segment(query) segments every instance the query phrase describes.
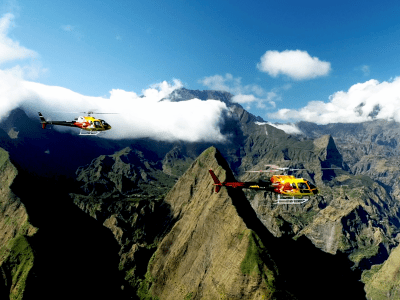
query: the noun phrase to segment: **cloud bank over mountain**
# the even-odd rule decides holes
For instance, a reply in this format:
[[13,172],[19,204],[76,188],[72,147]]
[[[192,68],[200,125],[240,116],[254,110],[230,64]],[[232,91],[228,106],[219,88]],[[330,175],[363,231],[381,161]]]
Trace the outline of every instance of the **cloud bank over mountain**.
[[[35,51],[27,49],[18,42],[8,37],[8,33],[14,18],[13,14],[8,13],[0,17],[0,120],[5,117],[15,108],[20,107],[26,111],[31,117],[38,118],[38,127],[40,123],[37,113],[42,112],[44,116],[53,120],[70,120],[86,111],[92,111],[106,113],[119,113],[110,115],[98,115],[109,122],[113,129],[106,133],[105,137],[114,139],[147,137],[159,140],[171,141],[175,140],[196,141],[224,141],[225,137],[220,132],[223,112],[227,110],[226,104],[220,101],[211,100],[205,101],[194,99],[182,102],[171,102],[165,99],[175,89],[182,87],[182,83],[178,79],[170,83],[165,81],[153,85],[141,91],[142,95],[140,96],[134,92],[117,89],[110,90],[110,97],[95,97],[83,95],[66,88],[38,83],[29,80],[37,78],[39,74],[45,70],[38,63],[32,61],[39,56]],[[54,126],[60,130],[73,130],[73,129]],[[72,30],[72,26],[67,26],[64,30]],[[21,64],[9,64],[17,60]]]
[[161,101],[175,89],[182,87],[181,81],[176,80],[172,83],[164,82],[154,85],[147,89],[142,91],[143,95],[139,96],[135,93],[117,89],[110,91],[110,98],[85,96],[65,88],[27,81],[0,70],[0,119],[6,116],[14,108],[21,107],[32,117],[36,117],[39,110],[44,116],[53,120],[71,120],[78,115],[83,115],[79,112],[92,110],[103,113],[118,113],[107,115],[97,115],[111,124],[112,130],[105,133],[105,137],[115,139],[149,137],[158,140],[171,141],[175,140],[196,141],[224,141],[224,137],[220,132],[219,126],[222,121],[222,114],[227,108],[224,102],[213,100],[203,101],[196,99],[180,102]]
[[[21,107],[32,117],[37,118],[37,112],[41,111],[46,117],[55,120],[70,120],[86,111],[117,113],[112,115],[99,115],[111,124],[112,130],[106,133],[106,138],[138,138],[147,137],[159,140],[212,141],[224,141],[225,137],[220,133],[220,124],[228,110],[225,103],[215,100],[202,101],[198,99],[175,102],[168,101],[168,95],[173,91],[183,86],[179,80],[157,83],[141,91],[141,96],[135,92],[118,89],[111,89],[109,96],[97,97],[83,95],[63,87],[47,85],[32,81],[45,71],[38,60],[39,54],[7,36],[13,22],[14,16],[8,12],[0,18],[0,120],[16,107]],[[353,85],[348,91],[340,91],[331,95],[328,102],[318,101],[309,102],[306,106],[300,109],[282,109],[268,115],[269,119],[294,121],[303,120],[323,124],[341,122],[359,122],[368,121],[376,118],[400,121],[400,77],[384,82],[371,80]],[[259,70],[274,76],[282,74],[298,80],[308,79],[327,75],[330,71],[330,63],[311,56],[305,51],[295,50],[287,50],[282,52],[268,51],[262,56],[258,66]],[[224,75],[216,75],[203,78],[200,82],[211,89],[228,91],[234,94],[231,101],[247,106],[253,105],[261,109],[273,109],[282,97],[281,92],[290,88],[290,84],[267,91],[258,84],[243,85],[240,77],[235,77],[228,73]],[[297,129],[280,124],[279,128],[295,133]],[[369,72],[369,67],[365,65],[362,70]],[[62,128],[59,130],[74,130]]]
[[329,102],[317,101],[311,101],[304,107],[300,109],[280,109],[278,112],[269,114],[268,117],[273,119],[298,121],[302,120],[320,124],[337,123],[354,123],[368,121],[375,119],[379,119],[392,120],[400,122],[400,77],[397,77],[392,80],[380,82],[373,79],[362,83],[358,83],[350,87],[348,91],[340,91],[335,93],[329,97]]

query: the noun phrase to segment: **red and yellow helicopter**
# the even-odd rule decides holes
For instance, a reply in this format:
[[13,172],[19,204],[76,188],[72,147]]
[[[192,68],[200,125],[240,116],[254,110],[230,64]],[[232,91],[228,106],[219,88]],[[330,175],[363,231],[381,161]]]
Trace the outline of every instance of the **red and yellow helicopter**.
[[[81,112],[87,114],[87,116],[80,116],[74,119],[74,121],[54,121],[46,120],[42,114],[38,112],[41,122],[43,130],[48,125],[55,125],[71,127],[80,128],[80,135],[97,135],[101,132],[112,129],[111,127],[105,120],[95,118],[91,115],[95,113],[93,111],[87,112]],[[97,114],[111,114],[109,113],[96,113]]]
[[[318,190],[316,186],[303,178],[296,178],[295,176],[286,174],[282,175],[273,175],[268,181],[248,182],[220,182],[220,181],[211,169],[209,171],[214,181],[215,191],[217,194],[222,186],[237,188],[245,188],[250,189],[263,190],[276,193],[278,197],[274,204],[301,204],[307,202],[311,196],[318,194]],[[271,170],[251,171],[246,172],[275,172],[279,170],[285,171],[302,170],[300,169],[283,168],[273,165],[267,165]]]

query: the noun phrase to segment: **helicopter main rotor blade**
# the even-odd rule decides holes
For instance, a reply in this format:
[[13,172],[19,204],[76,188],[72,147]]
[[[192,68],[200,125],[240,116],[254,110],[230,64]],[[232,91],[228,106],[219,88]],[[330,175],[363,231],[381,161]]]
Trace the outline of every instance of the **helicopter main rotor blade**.
[[261,173],[266,172],[264,173],[273,172],[277,172],[277,170],[262,170],[258,171],[244,171],[246,172],[250,172]]

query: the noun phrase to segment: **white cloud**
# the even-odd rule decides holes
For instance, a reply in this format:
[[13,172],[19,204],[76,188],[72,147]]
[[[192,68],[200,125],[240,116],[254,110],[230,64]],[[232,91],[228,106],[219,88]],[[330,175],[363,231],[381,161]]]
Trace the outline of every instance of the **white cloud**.
[[244,95],[240,94],[232,97],[232,102],[238,103],[240,104],[252,102],[256,101],[258,99],[253,95]]
[[102,112],[119,113],[115,115],[97,115],[111,124],[112,129],[103,136],[112,139],[149,137],[154,139],[170,141],[174,140],[197,141],[224,141],[224,137],[220,132],[219,125],[222,120],[222,113],[227,109],[225,103],[214,100],[203,101],[196,99],[180,102],[160,101],[175,89],[183,85],[176,79],[172,84],[165,82],[159,83],[143,91],[143,96],[139,96],[135,93],[121,90],[111,90],[109,98],[85,96],[62,87],[50,86],[25,80],[0,70],[0,120],[16,107],[21,107],[32,117],[37,117],[37,112],[41,111],[45,117],[55,120],[72,120],[75,115],[61,112],[76,112],[92,110]]
[[307,51],[295,50],[286,50],[281,52],[275,51],[268,51],[261,57],[260,61],[257,65],[257,67],[260,71],[268,73],[271,76],[276,77],[281,74],[288,76],[296,80],[302,80],[314,78],[321,76],[327,76],[331,69],[331,66],[329,62],[319,60],[319,58],[310,56]]
[[224,76],[220,75],[216,75],[207,77],[205,77],[201,80],[199,80],[199,82],[211,89],[214,90],[224,91],[231,92],[237,92],[238,89],[242,89],[240,88],[241,82],[241,78],[235,78],[230,74],[228,73]]
[[8,13],[2,16],[0,20],[0,64],[11,61],[23,59],[36,57],[37,53],[24,47],[20,45],[18,41],[14,41],[7,36],[9,29],[12,25],[12,22],[14,18],[14,14]]
[[213,90],[217,90],[229,92],[233,94],[232,101],[233,102],[241,104],[247,104],[246,109],[251,109],[251,104],[255,104],[259,108],[275,108],[275,101],[280,100],[280,97],[277,93],[278,89],[268,92],[261,87],[257,85],[253,84],[246,85],[242,85],[240,77],[236,78],[231,75],[228,72],[225,76],[217,75],[206,77],[198,81],[209,88]]
[[286,109],[282,109],[275,113],[268,114],[269,118],[284,120],[301,120],[313,122],[321,124],[336,123],[348,123],[369,121],[375,119],[379,119],[394,120],[400,122],[400,76],[391,81],[380,82],[376,80],[371,80],[351,86],[347,92],[343,91],[337,92],[329,97],[329,102],[315,101],[311,101],[304,107],[298,110]]
[[[255,122],[255,124],[259,125],[263,125],[267,124],[274,127],[284,131],[285,133],[292,134],[303,134],[303,132],[294,124],[276,124],[269,122]],[[267,134],[268,136],[268,133]]]
[[[213,100],[203,101],[196,99],[179,102],[171,102],[165,99],[174,90],[182,87],[182,83],[175,79],[170,83],[165,81],[153,85],[142,91],[142,97],[136,93],[117,89],[110,91],[110,97],[99,97],[85,96],[65,88],[56,86],[50,86],[27,80],[34,79],[44,71],[38,62],[27,65],[16,65],[8,69],[0,70],[0,120],[9,114],[11,110],[20,107],[26,111],[28,115],[37,119],[40,127],[38,112],[42,112],[44,116],[53,120],[71,120],[83,111],[91,111],[117,113],[113,115],[98,115],[108,121],[113,128],[105,133],[105,137],[115,139],[148,137],[159,140],[212,141],[224,141],[225,137],[220,132],[219,126],[224,112],[228,110],[224,102]],[[16,42],[6,36],[13,17],[11,14],[7,14],[0,19],[0,62],[16,59],[23,59],[30,55],[36,55],[36,52],[22,47]],[[67,25],[61,28],[67,31],[74,31],[74,26]],[[54,126],[57,130],[74,130],[76,135],[79,130]],[[75,112],[72,115],[66,112]],[[10,53],[15,53],[12,57]]]

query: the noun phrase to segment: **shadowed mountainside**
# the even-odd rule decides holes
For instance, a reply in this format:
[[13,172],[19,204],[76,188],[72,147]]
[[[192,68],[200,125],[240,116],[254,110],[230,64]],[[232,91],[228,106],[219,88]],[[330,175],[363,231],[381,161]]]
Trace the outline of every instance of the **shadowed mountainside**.
[[[159,142],[148,139],[113,141],[101,138],[77,136],[52,130],[41,130],[39,121],[30,119],[18,108],[0,123],[0,143],[9,151],[12,161],[20,172],[11,188],[25,205],[31,224],[39,229],[38,233],[27,239],[32,247],[36,263],[30,272],[26,293],[33,295],[43,288],[68,286],[75,277],[70,278],[62,272],[60,281],[47,275],[55,270],[51,262],[63,257],[60,269],[85,270],[76,275],[78,285],[84,289],[82,296],[91,294],[85,283],[95,287],[109,279],[109,290],[102,288],[98,292],[132,297],[134,291],[140,290],[148,296],[146,287],[153,286],[148,277],[147,263],[176,223],[181,225],[186,213],[194,218],[218,219],[203,206],[197,206],[197,213],[187,211],[166,195],[178,179],[189,169],[193,170],[192,162],[199,162],[198,155],[212,145],[208,143]],[[313,277],[313,272],[317,272],[330,282],[347,287],[345,283],[327,273],[336,268],[352,283],[361,277],[358,271],[367,270],[373,265],[383,263],[399,243],[399,197],[398,176],[399,132],[397,123],[376,121],[359,124],[336,124],[320,126],[310,123],[299,125],[306,136],[293,136],[265,123],[261,118],[251,115],[239,105],[231,102],[232,95],[225,92],[178,89],[169,96],[170,101],[184,101],[192,98],[221,100],[227,104],[229,111],[221,120],[220,129],[228,138],[227,142],[215,145],[230,164],[225,170],[231,170],[242,180],[256,180],[260,178],[244,171],[265,169],[265,164],[277,164],[284,167],[306,168],[293,173],[316,184],[322,193],[302,206],[272,206],[272,195],[259,192],[227,191],[227,198],[224,203],[231,201],[246,227],[246,237],[261,256],[271,258],[279,272],[273,275],[276,293],[286,290],[281,284],[284,279],[291,288],[287,291],[301,300],[325,292],[313,286],[316,291],[301,291],[301,285],[309,287],[310,283],[302,279],[305,269],[311,269],[308,278],[320,286],[326,286],[322,279]],[[199,197],[199,191],[209,187],[197,181],[187,186],[181,185],[179,189],[190,191],[187,206]],[[384,269],[381,265],[372,268],[363,278],[381,280]],[[191,296],[203,294],[200,288],[183,296]],[[224,289],[232,295],[241,294],[232,287]],[[324,271],[313,258],[326,262]],[[77,168],[78,181],[76,186],[72,179]],[[68,194],[72,196],[74,203],[87,214],[74,207]],[[193,242],[181,240],[184,244],[194,248]],[[327,167],[338,167],[342,170],[322,170]],[[207,283],[208,270],[200,285]],[[41,195],[40,200],[34,201],[33,195]],[[173,215],[178,206],[180,215]],[[222,194],[213,195],[218,201]],[[192,223],[185,226],[190,232]],[[161,294],[164,288],[156,285]],[[261,270],[258,278],[265,278]],[[209,269],[198,266],[198,271]],[[191,176],[203,177],[195,172]],[[335,291],[331,295],[342,296]],[[103,269],[97,265],[104,262]],[[190,233],[197,234],[194,228]]]
[[[228,299],[318,299],[338,299],[342,295],[342,291],[332,290],[326,291],[326,281],[331,286],[340,286],[342,290],[346,290],[350,299],[361,299],[365,297],[362,284],[357,282],[360,275],[350,270],[350,263],[344,255],[333,256],[320,251],[304,238],[295,241],[289,238],[275,238],[260,221],[241,190],[223,188],[218,194],[214,194],[214,188],[207,169],[211,167],[222,180],[235,180],[226,161],[215,148],[209,148],[196,160],[165,198],[165,202],[170,204],[173,215],[177,220],[174,226],[161,242],[150,261],[146,278],[142,286],[147,288],[148,293],[161,299],[175,299],[190,295],[191,299],[213,299],[224,296]],[[303,288],[311,282],[312,286],[307,289]]]
[[118,272],[118,247],[110,232],[90,218],[72,203],[66,191],[71,189],[72,184],[48,179],[34,177],[23,172],[19,172],[12,184],[11,188],[24,204],[31,224],[38,228],[38,232],[27,239],[34,254],[33,266],[28,276],[23,299],[52,299],[62,297],[78,299],[99,298],[105,297],[123,299],[129,299],[121,289],[123,277]]
[[31,240],[36,233],[38,229],[31,225],[28,214],[24,205],[16,195],[12,191],[10,187],[13,183],[18,173],[16,169],[10,161],[8,153],[0,147],[0,275],[0,298],[5,299],[22,299],[26,297],[25,289],[28,277],[32,275],[32,268],[37,257],[32,249]]

